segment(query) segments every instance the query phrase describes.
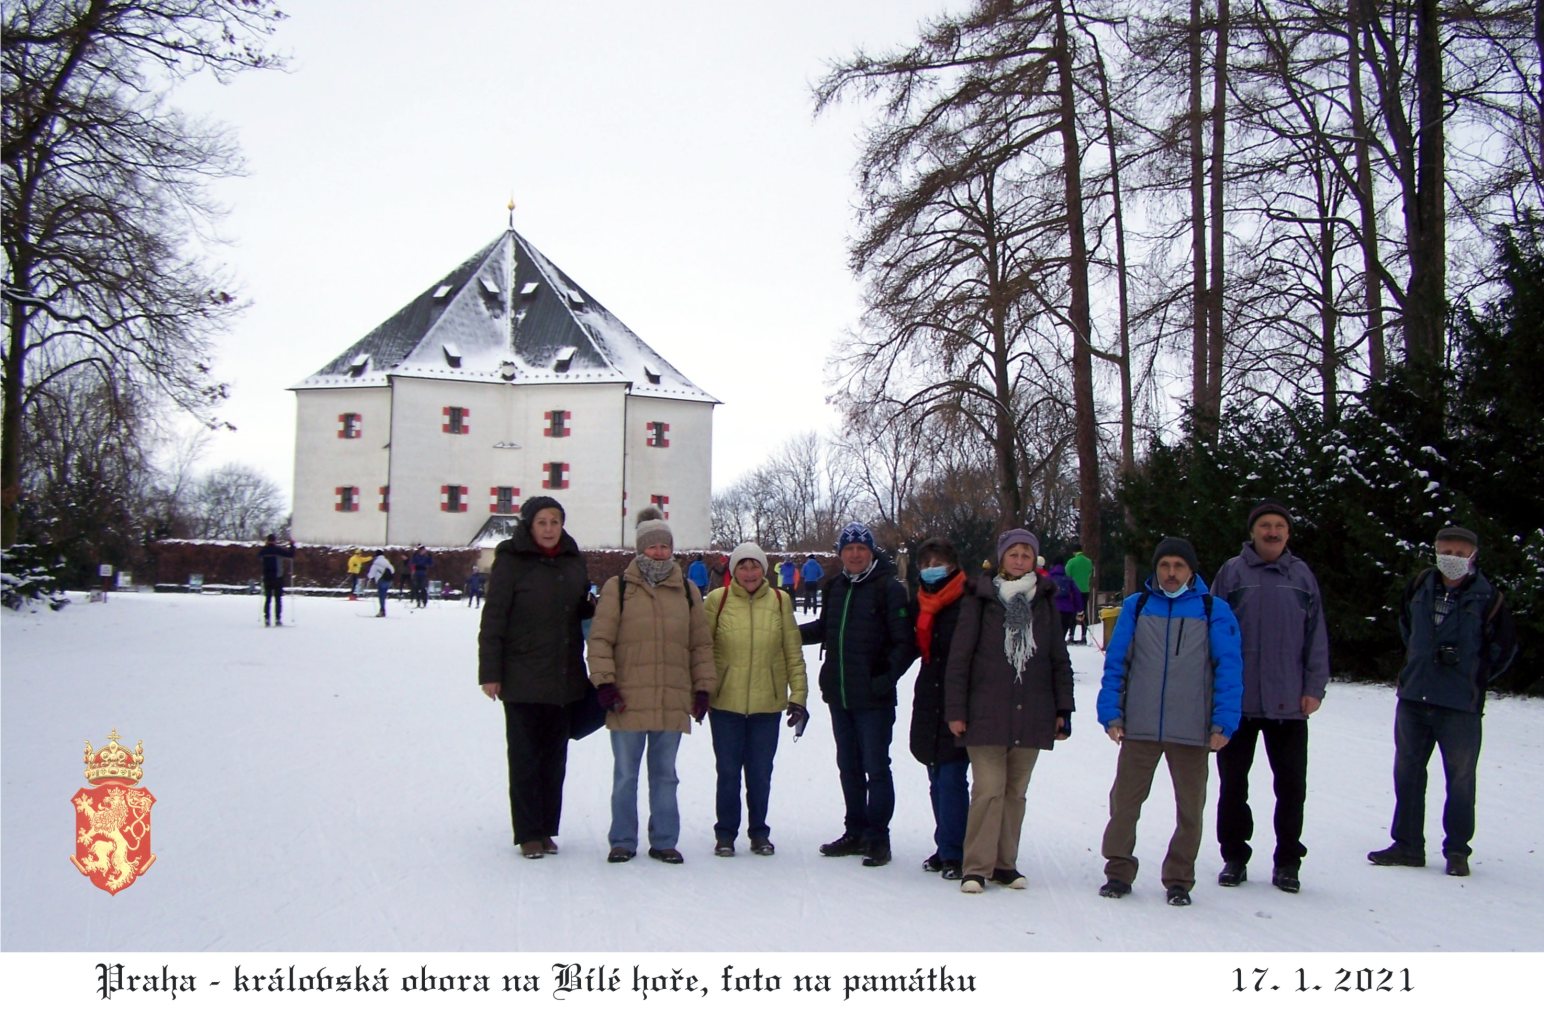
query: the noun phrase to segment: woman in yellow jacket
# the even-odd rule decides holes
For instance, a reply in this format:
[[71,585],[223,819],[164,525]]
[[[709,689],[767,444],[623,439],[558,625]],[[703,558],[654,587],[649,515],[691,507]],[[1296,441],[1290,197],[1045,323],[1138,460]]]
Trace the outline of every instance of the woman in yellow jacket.
[[752,853],[767,857],[774,853],[767,816],[773,760],[778,745],[778,717],[786,710],[790,727],[800,727],[806,719],[806,674],[799,629],[794,619],[792,596],[769,583],[766,555],[756,543],[746,542],[733,549],[730,559],[731,584],[710,591],[704,604],[713,632],[713,653],[718,682],[709,716],[717,769],[715,856],[733,856],[741,818],[740,800],[742,771],[749,819],[748,831]]

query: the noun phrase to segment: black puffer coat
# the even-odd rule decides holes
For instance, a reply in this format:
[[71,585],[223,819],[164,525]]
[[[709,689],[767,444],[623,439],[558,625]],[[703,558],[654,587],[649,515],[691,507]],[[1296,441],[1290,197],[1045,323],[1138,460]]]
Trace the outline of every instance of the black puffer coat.
[[799,626],[803,644],[822,643],[824,656],[819,681],[822,697],[830,705],[851,709],[897,706],[896,685],[915,657],[914,627],[911,622],[907,593],[897,577],[893,565],[881,558],[863,579],[854,583],[842,572],[824,582],[821,611],[817,619]]
[[[945,689],[945,675],[952,639],[963,601],[969,594],[968,583],[964,595],[940,610],[934,617],[929,648],[929,659],[920,664],[915,684],[909,743],[911,753],[916,760],[926,765],[968,761],[968,754],[949,730],[944,715]],[[921,616],[920,607],[914,597],[912,609],[914,619]]]
[[489,579],[479,635],[479,683],[501,683],[501,698],[504,702],[567,705],[584,697],[588,685],[581,622],[594,614],[585,562],[573,538],[564,531],[555,556],[546,556],[523,528],[499,545]]

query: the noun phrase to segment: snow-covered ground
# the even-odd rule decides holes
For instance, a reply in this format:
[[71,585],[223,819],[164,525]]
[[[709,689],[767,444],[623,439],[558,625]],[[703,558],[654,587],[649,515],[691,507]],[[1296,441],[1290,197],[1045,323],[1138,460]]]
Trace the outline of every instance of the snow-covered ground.
[[[1165,907],[1155,873],[1173,823],[1168,785],[1161,770],[1139,832],[1143,872],[1130,899],[1102,900],[1099,843],[1116,752],[1092,719],[1100,652],[1074,647],[1079,709],[1072,739],[1041,759],[1031,783],[1020,864],[1031,888],[970,897],[918,866],[932,849],[925,771],[904,750],[905,707],[897,722],[894,864],[879,870],[817,855],[818,844],[840,833],[842,812],[827,715],[817,702],[807,736],[795,743],[785,728],[775,770],[771,815],[776,857],[712,857],[713,763],[706,726],[685,739],[679,762],[685,866],[604,863],[611,758],[604,733],[572,745],[559,856],[523,861],[510,844],[500,711],[475,686],[476,611],[451,602],[375,620],[372,604],[290,599],[291,627],[264,629],[256,597],[123,595],[49,614],[3,617],[3,946],[7,951],[121,948],[131,927],[135,951],[349,950],[828,951],[1465,951],[1543,949],[1544,712],[1539,701],[1493,700],[1486,718],[1473,878],[1445,878],[1439,863],[1421,870],[1371,868],[1363,854],[1384,845],[1391,808],[1391,690],[1336,684],[1314,722],[1302,894],[1290,897],[1268,886],[1269,821],[1252,881],[1237,890],[1218,889],[1210,826],[1190,912]],[[100,747],[111,729],[145,745],[145,785],[154,792],[154,868],[117,898],[96,889],[69,863],[83,740]],[[1441,775],[1435,764],[1428,836],[1440,842]],[[1269,800],[1268,768],[1260,757],[1252,796]]]
[[[771,797],[776,857],[712,857],[713,761],[706,725],[687,737],[680,754],[683,865],[603,863],[611,759],[604,733],[572,745],[560,856],[523,862],[511,848],[500,710],[476,689],[476,610],[448,603],[374,619],[374,604],[289,599],[293,626],[264,630],[256,597],[116,595],[110,602],[3,620],[3,944],[6,950],[89,950],[120,946],[128,924],[139,949],[156,950],[745,950],[1354,950],[1544,950],[1540,841],[1544,828],[1544,713],[1539,701],[1493,700],[1486,718],[1473,879],[1445,878],[1439,863],[1420,871],[1370,868],[1362,854],[1387,844],[1393,702],[1389,688],[1336,683],[1313,723],[1303,893],[1292,897],[1268,887],[1269,822],[1253,881],[1234,891],[1214,886],[1218,863],[1208,830],[1192,913],[1176,917],[1153,876],[1173,825],[1169,789],[1161,768],[1138,838],[1144,869],[1131,899],[1101,900],[1099,842],[1116,751],[1092,719],[1100,652],[1075,646],[1079,708],[1073,737],[1035,766],[1021,857],[1030,891],[993,890],[973,899],[918,866],[933,849],[925,774],[896,735],[895,863],[879,871],[817,854],[817,845],[841,832],[841,808],[828,718],[817,702],[807,736],[796,743],[784,728]],[[68,862],[83,739],[100,747],[111,728],[145,744],[145,784],[154,792],[154,868],[116,899],[92,887]],[[1434,764],[1430,840],[1440,841],[1441,775]],[[1260,755],[1252,797],[1269,801],[1269,770]]]

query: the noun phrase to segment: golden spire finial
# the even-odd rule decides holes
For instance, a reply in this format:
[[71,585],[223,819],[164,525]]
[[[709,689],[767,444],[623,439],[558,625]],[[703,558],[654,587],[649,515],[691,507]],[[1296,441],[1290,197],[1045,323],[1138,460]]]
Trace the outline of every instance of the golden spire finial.
[[508,223],[511,230],[513,229],[513,212],[516,206],[515,201],[511,193],[507,206],[507,208],[509,215]]

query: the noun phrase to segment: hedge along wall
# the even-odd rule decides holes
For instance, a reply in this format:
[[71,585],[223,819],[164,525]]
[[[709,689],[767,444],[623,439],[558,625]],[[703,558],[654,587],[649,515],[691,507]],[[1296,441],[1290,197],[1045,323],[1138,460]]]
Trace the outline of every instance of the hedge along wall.
[[[261,564],[258,554],[263,542],[160,540],[147,545],[151,573],[135,575],[136,583],[183,586],[197,573],[208,586],[229,585],[242,586],[261,579]],[[293,585],[306,588],[330,588],[342,592],[348,586],[347,563],[353,548],[296,543]],[[428,576],[458,590],[464,587],[474,565],[487,573],[491,568],[493,552],[462,546],[427,548],[435,560]],[[598,587],[611,577],[621,574],[636,555],[629,550],[583,550],[590,579]],[[401,575],[406,573],[408,560],[416,546],[367,547],[367,551],[383,550]],[[784,558],[801,566],[807,554],[768,554],[769,566],[774,570]],[[831,554],[815,554],[829,576],[840,567],[836,557]],[[689,565],[691,554],[676,554],[683,569]]]

